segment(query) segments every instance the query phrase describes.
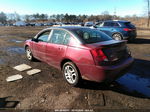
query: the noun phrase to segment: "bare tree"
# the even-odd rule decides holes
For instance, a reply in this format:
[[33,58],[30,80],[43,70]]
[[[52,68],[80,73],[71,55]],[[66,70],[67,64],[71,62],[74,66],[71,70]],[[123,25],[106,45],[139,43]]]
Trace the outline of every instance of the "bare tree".
[[0,23],[5,24],[7,21],[7,17],[5,13],[4,12],[0,12]]

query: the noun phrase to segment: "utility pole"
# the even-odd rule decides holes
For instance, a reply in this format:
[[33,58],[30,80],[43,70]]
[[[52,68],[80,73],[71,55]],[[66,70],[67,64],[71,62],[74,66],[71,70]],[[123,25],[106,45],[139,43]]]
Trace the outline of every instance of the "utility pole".
[[148,8],[148,21],[147,25],[149,28],[150,22],[150,0],[147,0]]
[[114,21],[116,18],[116,6],[114,9]]

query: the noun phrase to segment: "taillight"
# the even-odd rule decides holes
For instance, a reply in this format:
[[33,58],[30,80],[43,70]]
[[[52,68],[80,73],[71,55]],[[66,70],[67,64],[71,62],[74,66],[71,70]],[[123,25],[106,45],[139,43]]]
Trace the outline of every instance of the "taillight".
[[100,49],[94,49],[92,50],[91,51],[91,52],[96,63],[96,64],[103,61],[108,61],[107,57],[106,56],[102,50]]
[[132,31],[132,29],[126,28],[122,29],[125,31]]

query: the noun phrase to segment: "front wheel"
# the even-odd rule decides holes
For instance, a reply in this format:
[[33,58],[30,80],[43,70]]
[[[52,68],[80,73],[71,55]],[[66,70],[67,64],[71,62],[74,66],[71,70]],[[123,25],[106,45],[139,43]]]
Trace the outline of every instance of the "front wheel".
[[114,38],[112,39],[118,40],[122,40],[122,38],[121,34],[117,33],[112,36]]
[[68,83],[73,86],[78,86],[80,82],[80,73],[78,71],[77,67],[75,66],[76,65],[71,62],[66,62],[63,66],[62,72],[63,70],[63,75],[65,79],[67,82]]
[[25,50],[26,52],[26,56],[29,61],[33,61],[34,59],[34,58],[31,51],[29,47],[27,46]]

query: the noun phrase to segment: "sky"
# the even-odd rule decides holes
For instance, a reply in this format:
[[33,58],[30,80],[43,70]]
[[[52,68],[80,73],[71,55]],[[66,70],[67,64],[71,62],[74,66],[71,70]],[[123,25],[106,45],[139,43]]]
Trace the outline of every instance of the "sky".
[[133,15],[135,14],[139,16],[143,15],[145,9],[144,8],[146,5],[147,4],[143,1],[145,0],[0,0],[0,12],[2,11],[6,13],[12,13],[16,12],[23,15],[26,14],[40,13],[44,13],[49,15],[56,14],[67,14],[65,13],[78,15],[81,14],[91,15],[96,15],[100,14],[105,11],[107,11],[110,13],[108,14],[114,15],[115,10],[116,8],[116,14],[119,16]]

